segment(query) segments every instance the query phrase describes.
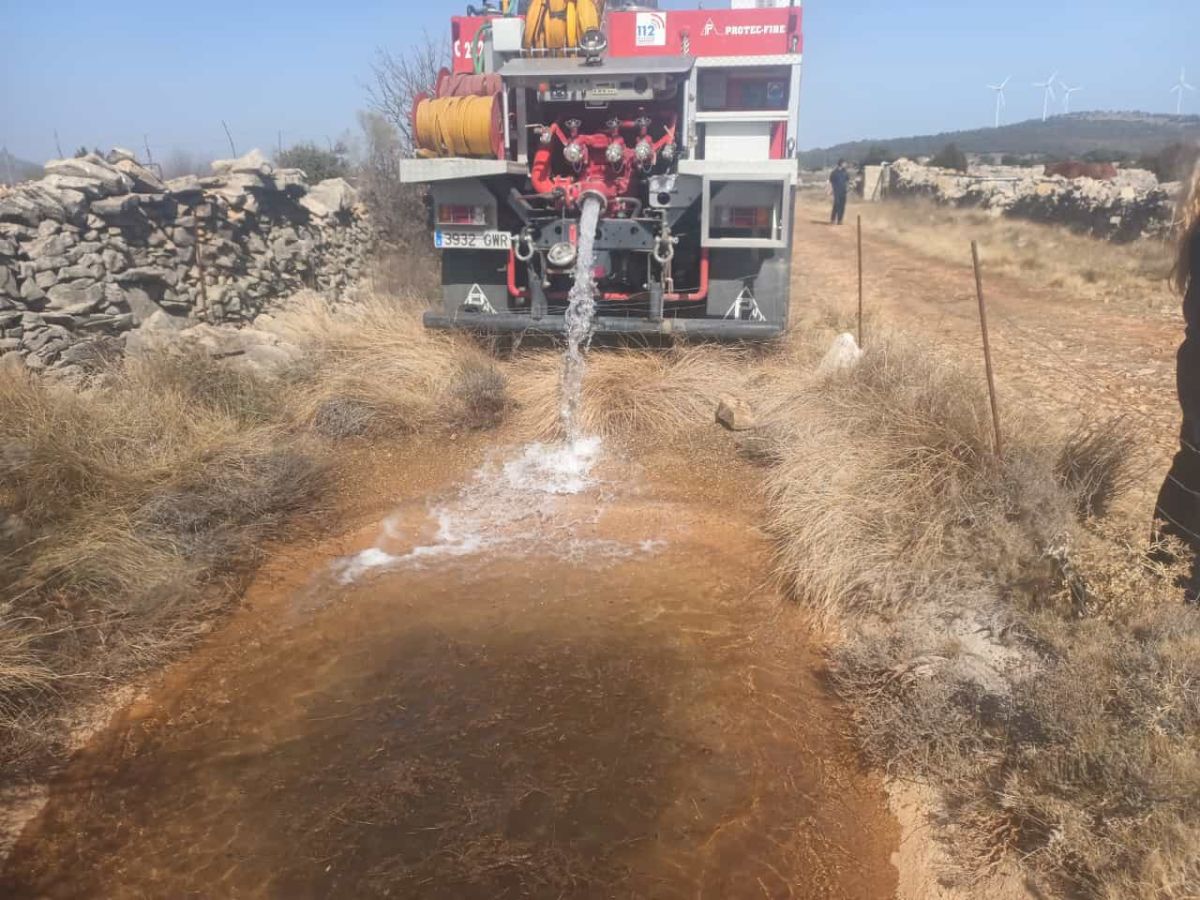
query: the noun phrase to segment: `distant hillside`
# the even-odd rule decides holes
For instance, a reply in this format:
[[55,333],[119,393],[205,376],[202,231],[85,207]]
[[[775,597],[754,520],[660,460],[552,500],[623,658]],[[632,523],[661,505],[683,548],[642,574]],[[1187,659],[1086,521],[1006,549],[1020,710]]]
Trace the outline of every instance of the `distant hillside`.
[[43,166],[16,158],[5,149],[0,149],[0,184],[9,184],[42,177],[43,172]]
[[833,164],[840,158],[858,161],[874,146],[882,146],[896,156],[918,157],[936,154],[948,143],[954,142],[967,153],[1042,154],[1057,157],[1080,157],[1091,151],[1114,151],[1135,156],[1160,152],[1166,145],[1180,141],[1200,141],[1200,116],[1178,116],[1131,112],[1084,112],[1051,117],[1048,121],[1031,120],[1006,126],[919,136],[865,140],[800,152],[802,166],[814,168]]

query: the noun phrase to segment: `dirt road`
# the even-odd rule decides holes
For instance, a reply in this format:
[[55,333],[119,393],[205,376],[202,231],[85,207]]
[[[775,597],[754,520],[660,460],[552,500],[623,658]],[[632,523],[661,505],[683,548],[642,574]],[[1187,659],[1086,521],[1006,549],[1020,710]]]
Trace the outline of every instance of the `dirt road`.
[[[19,843],[0,888],[5,897],[420,897],[889,898],[896,882],[889,860],[898,836],[877,782],[860,773],[818,676],[819,664],[799,613],[764,584],[769,547],[759,531],[754,474],[737,462],[722,435],[702,451],[726,477],[697,480],[661,452],[643,466],[609,451],[581,492],[530,496],[524,513],[515,493],[491,491],[486,479],[512,475],[520,449],[422,447],[359,465],[329,526],[339,537],[280,550],[260,574],[239,614],[187,662],[174,668],[83,753],[54,785],[49,807]],[[481,543],[466,533],[477,525],[499,530]],[[366,559],[387,564],[366,571],[352,563]]]
[[[1016,400],[1027,400],[1073,424],[1082,419],[1120,415],[1142,434],[1158,468],[1175,446],[1179,415],[1174,396],[1175,353],[1182,336],[1182,319],[1106,305],[1097,299],[1044,284],[1037,273],[1018,279],[987,272],[985,285],[1000,392]],[[795,301],[802,305],[833,306],[850,314],[857,302],[854,219],[861,212],[864,223],[865,291],[868,320],[922,334],[933,342],[982,366],[978,312],[970,254],[971,233],[962,234],[963,262],[957,266],[899,244],[873,222],[871,203],[852,207],[842,228],[828,226],[825,201],[805,198],[797,215]]]

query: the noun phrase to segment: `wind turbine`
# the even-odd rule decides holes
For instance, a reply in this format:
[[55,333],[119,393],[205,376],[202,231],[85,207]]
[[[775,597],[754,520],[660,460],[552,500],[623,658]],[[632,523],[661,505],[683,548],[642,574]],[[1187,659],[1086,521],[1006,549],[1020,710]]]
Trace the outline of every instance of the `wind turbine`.
[[1187,82],[1185,69],[1181,68],[1179,80],[1176,85],[1171,88],[1170,92],[1177,94],[1177,106],[1176,115],[1182,115],[1182,102],[1185,90],[1194,92],[1196,88]]
[[1002,111],[1006,106],[1005,90],[1008,84],[1011,80],[1011,75],[998,85],[989,84],[987,87],[996,93],[995,119],[995,123],[994,127],[998,128],[1000,125]]
[[1049,116],[1049,107],[1050,101],[1056,98],[1054,90],[1054,86],[1059,74],[1056,70],[1045,82],[1033,83],[1034,87],[1042,88],[1044,92],[1043,115],[1042,121],[1045,122]]
[[1082,86],[1071,87],[1064,82],[1060,82],[1063,92],[1063,106],[1065,115],[1070,113],[1071,94],[1082,90]]

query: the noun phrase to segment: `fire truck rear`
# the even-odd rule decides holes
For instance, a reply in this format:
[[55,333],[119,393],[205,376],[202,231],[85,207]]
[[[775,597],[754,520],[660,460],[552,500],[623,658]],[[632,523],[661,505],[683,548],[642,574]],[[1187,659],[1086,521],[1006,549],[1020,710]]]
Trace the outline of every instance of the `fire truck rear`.
[[731,9],[659,10],[654,3],[619,7],[585,0],[533,0],[516,9],[486,7],[481,13],[452,18],[454,69],[441,72],[435,90],[416,98],[412,114],[416,156],[401,163],[402,181],[429,185],[436,248],[442,252],[443,309],[426,317],[426,326],[498,332],[561,332],[576,263],[581,206],[590,197],[603,209],[595,238],[596,332],[662,334],[751,340],[775,337],[787,326],[802,43],[801,8],[781,0],[733,0]]

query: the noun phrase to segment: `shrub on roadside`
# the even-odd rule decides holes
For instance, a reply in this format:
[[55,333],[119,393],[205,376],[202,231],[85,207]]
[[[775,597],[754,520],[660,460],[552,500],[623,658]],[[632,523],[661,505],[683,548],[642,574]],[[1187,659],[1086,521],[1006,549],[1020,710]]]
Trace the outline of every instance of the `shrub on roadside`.
[[1014,856],[1065,895],[1110,899],[1196,896],[1200,883],[1200,616],[1182,605],[1173,570],[1147,562],[1143,546],[1103,517],[1129,482],[1130,442],[1120,422],[1059,436],[1036,420],[1009,416],[1004,460],[993,457],[987,400],[976,379],[910,341],[877,339],[856,369],[792,384],[764,414],[765,428],[756,441],[768,443],[770,525],[777,542],[779,574],[797,597],[816,606],[845,635],[833,651],[832,679],[848,703],[868,759],[896,776],[923,778],[939,788],[963,839],[955,846],[965,870],[976,875]]
[[277,156],[275,162],[278,167],[299,169],[304,172],[310,184],[315,185],[327,179],[349,177],[351,170],[347,159],[348,149],[340,142],[325,150],[311,142],[302,142],[280,152]]

